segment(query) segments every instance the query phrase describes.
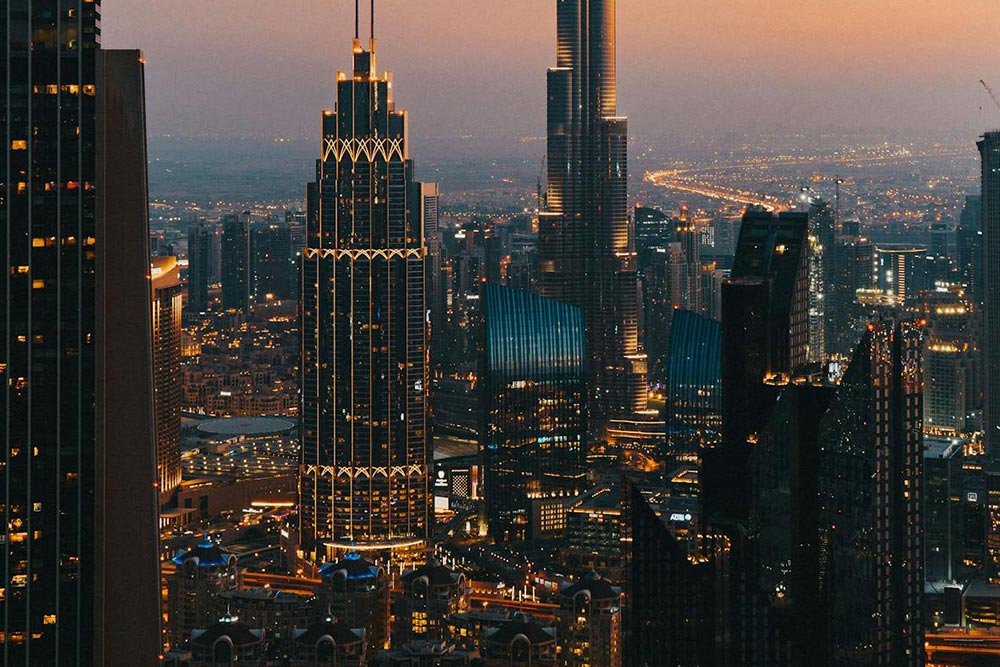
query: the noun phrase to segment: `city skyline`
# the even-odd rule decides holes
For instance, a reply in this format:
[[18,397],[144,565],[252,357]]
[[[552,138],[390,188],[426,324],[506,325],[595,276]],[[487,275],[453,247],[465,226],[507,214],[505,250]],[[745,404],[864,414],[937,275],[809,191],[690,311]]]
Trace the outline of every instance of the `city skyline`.
[[[876,3],[848,0],[838,5],[742,0],[736,3],[622,2],[619,7],[620,111],[630,117],[632,134],[646,137],[673,131],[821,128],[930,128],[949,126],[973,131],[1000,124],[1000,116],[977,81],[1000,82],[1000,69],[980,61],[980,54],[1000,36],[1000,21],[986,0],[905,3],[895,0]],[[321,106],[333,88],[333,79],[323,66],[336,52],[336,33],[351,24],[352,3],[306,0],[248,11],[245,3],[229,0],[213,3],[210,10],[192,2],[111,2],[104,2],[106,46],[142,43],[150,68],[150,131],[152,135],[309,138],[315,135],[316,121],[308,110]],[[555,25],[555,7],[521,0],[495,4],[490,21],[481,21],[481,9],[455,0],[415,4],[395,0],[381,3],[378,10],[397,18],[379,27],[386,57],[402,82],[422,82],[403,87],[411,106],[424,111],[411,128],[414,137],[448,139],[487,133],[516,137],[544,136],[544,69],[553,60],[549,36]],[[462,100],[480,100],[472,110]]]

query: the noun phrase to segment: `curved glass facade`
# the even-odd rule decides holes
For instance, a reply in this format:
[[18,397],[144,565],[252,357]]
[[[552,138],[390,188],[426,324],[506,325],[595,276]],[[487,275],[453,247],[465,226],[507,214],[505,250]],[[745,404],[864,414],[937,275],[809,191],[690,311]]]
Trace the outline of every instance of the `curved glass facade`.
[[721,426],[721,330],[720,323],[686,310],[677,310],[674,314],[669,340],[666,389],[668,434],[673,442],[700,440],[714,441],[717,437]]
[[484,341],[480,369],[482,406],[481,448],[485,493],[485,510],[490,534],[501,540],[527,537],[532,501],[575,494],[583,485],[586,423],[584,320],[582,309],[523,291],[490,283],[483,289]]

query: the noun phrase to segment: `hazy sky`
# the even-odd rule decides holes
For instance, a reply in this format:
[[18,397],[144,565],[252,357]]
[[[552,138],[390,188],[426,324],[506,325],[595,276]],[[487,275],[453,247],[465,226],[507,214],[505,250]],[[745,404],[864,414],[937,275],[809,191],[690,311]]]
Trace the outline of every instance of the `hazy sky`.
[[[1000,126],[1000,115],[977,82],[983,77],[1000,92],[1000,2],[996,0],[618,0],[619,111],[629,116],[633,135],[652,134],[673,130],[737,130],[752,127],[875,127],[944,128],[975,132],[986,126]],[[103,0],[103,39],[106,47],[141,47],[146,53],[149,130],[152,134],[318,136],[321,110],[332,105],[333,78],[337,69],[348,69],[354,5],[350,0]],[[540,135],[544,130],[545,69],[554,62],[555,0],[380,0],[377,7],[380,67],[394,71],[397,103],[411,111],[411,130],[416,136],[450,138],[465,134]]]

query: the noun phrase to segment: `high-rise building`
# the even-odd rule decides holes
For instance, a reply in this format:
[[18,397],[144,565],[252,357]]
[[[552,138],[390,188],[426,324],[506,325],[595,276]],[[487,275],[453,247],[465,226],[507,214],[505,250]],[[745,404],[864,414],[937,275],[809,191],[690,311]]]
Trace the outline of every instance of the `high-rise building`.
[[586,451],[586,415],[584,317],[581,308],[489,282],[483,288],[484,337],[479,376],[481,402],[480,450],[485,498],[484,516],[490,535],[499,540],[530,538],[532,505],[548,498],[571,497],[582,490],[585,481],[584,458]]
[[235,309],[249,316],[252,290],[250,244],[251,246],[250,220],[248,212],[243,214],[228,214],[223,221],[221,241],[221,261],[222,305],[224,309]]
[[822,362],[826,356],[826,317],[825,313],[826,303],[826,285],[828,284],[829,272],[826,266],[828,247],[832,248],[833,240],[834,215],[827,203],[820,199],[815,199],[810,202],[809,257],[809,351],[808,358],[810,362]]
[[919,293],[932,287],[931,275],[928,271],[927,247],[896,244],[882,244],[875,247],[876,269],[876,283],[879,290],[884,294],[896,297],[902,302],[916,297]]
[[721,337],[722,347],[721,379],[722,383],[722,449],[705,451],[703,484],[707,515],[722,514],[732,516],[745,514],[748,506],[745,496],[748,482],[746,459],[770,413],[781,387],[788,383],[794,371],[807,361],[809,331],[808,262],[808,214],[792,212],[776,214],[751,206],[744,216],[730,280],[723,284]]
[[594,432],[599,431],[605,419],[631,416],[646,408],[646,359],[639,346],[636,259],[630,235],[627,200],[627,120],[617,115],[615,48],[615,0],[564,0],[557,3],[557,66],[548,70],[548,142],[547,211],[540,215],[538,251],[542,295],[583,308],[585,321]]
[[924,367],[924,429],[927,434],[954,435],[974,431],[977,427],[981,387],[976,340],[976,308],[960,289],[937,289],[922,295],[922,310],[927,323],[923,361]]
[[983,314],[981,347],[984,377],[984,406],[983,413],[984,445],[987,457],[996,458],[1000,453],[1000,132],[987,132],[977,144],[981,155],[982,259],[982,278]]
[[179,268],[176,257],[154,257],[151,269],[153,295],[152,312],[153,364],[155,412],[157,486],[159,491],[161,506],[168,503],[181,482],[181,454],[180,450],[181,408],[183,386],[180,363],[181,357],[182,313],[182,290]]
[[686,264],[680,242],[668,242],[653,252],[647,266],[642,270],[643,316],[643,334],[650,365],[649,375],[652,382],[663,382],[669,360],[668,342],[674,317],[684,304],[683,293],[685,282]]
[[692,556],[687,546],[678,540],[651,507],[637,488],[631,488],[629,502],[630,528],[628,541],[630,574],[623,643],[623,664],[627,667],[657,667],[664,665],[695,667],[729,663],[716,661],[716,620],[721,617],[716,582],[725,559],[725,550],[720,539],[718,547],[710,544]]
[[292,294],[292,269],[293,265],[292,254],[291,229],[286,223],[267,223],[251,230],[251,290],[255,303],[262,303],[273,300],[281,300],[290,298]]
[[203,223],[197,223],[190,226],[187,233],[188,243],[188,274],[186,311],[193,313],[200,313],[208,310],[209,298],[209,287],[213,277],[213,268],[212,263],[214,246],[213,242],[219,238],[215,230]]
[[975,304],[981,305],[983,296],[982,273],[982,226],[983,222],[982,199],[980,195],[966,195],[965,202],[956,231],[956,261],[959,277]]
[[391,76],[377,72],[374,34],[365,49],[356,33],[353,45],[353,72],[337,75],[337,105],[323,114],[323,155],[318,167],[319,214],[310,223],[302,270],[302,381],[300,499],[299,520],[303,557],[314,564],[352,549],[419,549],[428,536],[430,516],[427,415],[426,248],[420,202],[411,201],[414,167],[408,153],[406,112],[395,108]]
[[682,205],[675,226],[676,239],[680,244],[684,259],[683,283],[681,307],[699,314],[703,314],[702,288],[702,268],[700,258],[700,237],[697,226],[686,205]]
[[669,338],[667,377],[665,385],[667,433],[673,449],[688,444],[717,443],[721,429],[721,334],[719,322],[680,309],[675,315]]
[[827,354],[850,357],[859,342],[867,320],[857,302],[856,296],[859,289],[870,289],[874,287],[875,274],[874,261],[874,246],[866,237],[858,235],[846,235],[839,238],[825,255],[824,268],[829,277],[825,290],[825,341]]
[[828,621],[824,629],[831,645],[821,654],[854,664],[908,666],[923,665],[923,589],[924,583],[923,478],[921,330],[911,322],[887,323],[870,323],[819,429],[818,489],[823,530],[820,581]]
[[173,572],[166,577],[168,643],[172,649],[179,649],[188,645],[194,630],[206,627],[217,619],[215,615],[215,596],[224,591],[238,589],[242,582],[242,571],[238,568],[236,556],[227,552],[207,539],[193,547],[181,550],[172,558]]
[[656,260],[656,253],[675,240],[675,222],[670,216],[658,209],[636,205],[634,211],[635,242],[638,260],[637,264],[639,272],[643,271],[648,265]]
[[925,553],[925,579],[929,584],[938,585],[964,580],[969,569],[964,563],[962,510],[965,500],[963,482],[964,441],[958,438],[924,436],[923,464],[924,500],[923,510]]
[[0,519],[6,528],[0,567],[3,593],[0,597],[0,659],[6,666],[154,664],[160,651],[156,507],[153,483],[152,376],[150,357],[149,244],[142,65],[138,52],[100,50],[100,3],[13,0],[5,4],[5,67],[0,69],[4,103],[0,108],[0,135],[5,156],[0,163],[0,252],[5,277],[0,287],[0,445]]

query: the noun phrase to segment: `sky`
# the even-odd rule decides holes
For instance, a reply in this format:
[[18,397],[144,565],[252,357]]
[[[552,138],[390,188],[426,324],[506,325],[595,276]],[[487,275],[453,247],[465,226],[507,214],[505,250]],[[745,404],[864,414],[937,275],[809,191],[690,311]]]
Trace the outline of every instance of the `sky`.
[[[618,0],[619,113],[629,116],[632,135],[784,129],[895,128],[975,132],[1000,125],[1000,114],[978,82],[981,77],[1000,91],[1000,4],[995,0]],[[102,40],[107,48],[141,48],[146,56],[148,127],[152,135],[305,138],[319,135],[321,110],[332,105],[335,72],[350,67],[350,40],[353,35],[353,4],[348,0],[102,0]],[[394,72],[397,105],[409,109],[411,133],[423,139],[451,140],[460,136],[535,137],[544,134],[545,70],[554,63],[555,0],[378,0],[376,29],[380,67]]]

